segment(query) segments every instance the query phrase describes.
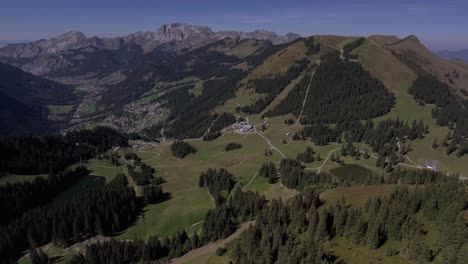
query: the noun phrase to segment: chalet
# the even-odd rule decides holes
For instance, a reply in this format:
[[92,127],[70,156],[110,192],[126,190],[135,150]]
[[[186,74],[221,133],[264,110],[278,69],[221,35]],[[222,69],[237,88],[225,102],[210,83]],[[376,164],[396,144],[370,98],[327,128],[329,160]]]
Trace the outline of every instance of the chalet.
[[240,132],[244,133],[249,132],[253,130],[253,126],[248,124],[243,124],[245,125],[240,125],[239,127]]
[[435,171],[437,171],[439,167],[439,161],[437,160],[425,160],[425,168],[428,169]]

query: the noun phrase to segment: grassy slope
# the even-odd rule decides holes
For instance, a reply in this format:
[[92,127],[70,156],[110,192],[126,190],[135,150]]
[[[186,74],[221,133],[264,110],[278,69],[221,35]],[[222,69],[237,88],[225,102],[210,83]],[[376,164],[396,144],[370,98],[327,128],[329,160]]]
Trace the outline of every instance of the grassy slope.
[[53,201],[60,202],[60,203],[70,201],[74,197],[79,194],[90,190],[98,189],[104,187],[106,183],[106,179],[105,178],[100,176],[88,175],[83,178],[66,190],[58,195]]
[[[443,58],[434,54],[428,49],[414,36],[410,36],[392,45],[388,45],[388,48],[400,53],[410,51],[413,53],[413,58],[417,60],[418,64],[424,68],[427,71],[436,76],[441,80],[449,84],[454,89],[455,93],[459,93],[459,89],[464,89],[466,92],[468,88],[466,84],[468,81],[468,68],[455,62]],[[458,77],[452,74],[454,71],[458,72]],[[445,75],[449,73],[449,77]],[[452,83],[449,82],[451,78]]]
[[417,140],[411,144],[414,150],[407,155],[419,165],[423,165],[425,159],[435,159],[440,161],[441,169],[448,172],[457,172],[463,175],[468,157],[458,158],[453,154],[449,157],[445,155],[444,149],[440,148],[434,151],[431,147],[433,142],[436,138],[439,144],[448,132],[448,128],[437,126],[434,118],[432,118],[431,111],[432,105],[421,106],[408,94],[408,90],[416,78],[416,74],[388,51],[382,48],[377,42],[372,39],[368,39],[363,45],[356,50],[359,55],[359,61],[371,74],[384,82],[385,86],[391,90],[396,96],[396,105],[389,113],[374,120],[378,121],[390,118],[399,118],[406,121],[411,122],[415,120],[423,120],[425,124],[429,125],[430,130],[430,134],[421,140]]
[[338,238],[324,244],[324,249],[336,255],[341,259],[350,264],[371,263],[380,263],[385,264],[402,263],[400,264],[408,263],[412,263],[405,258],[398,255],[390,257],[386,255],[386,250],[393,247],[395,245],[399,247],[400,243],[391,241],[387,243],[377,250],[373,250],[368,247],[364,246],[357,246],[351,243],[348,239],[344,238]]
[[277,52],[264,61],[261,65],[252,70],[250,74],[242,81],[238,90],[234,98],[229,99],[223,106],[218,107],[217,111],[229,111],[233,112],[237,106],[249,105],[255,102],[259,98],[261,98],[265,95],[257,94],[254,92],[253,88],[247,85],[249,80],[260,78],[267,76],[286,72],[290,67],[294,65],[296,61],[307,58],[311,58],[312,57],[305,54],[306,48],[305,44],[301,41],[294,43],[283,49]]
[[273,109],[284,100],[297,84],[298,83],[304,78],[306,78],[308,77],[304,75],[306,74],[301,74],[295,79],[290,82],[278,96],[259,114],[262,115],[269,111]]
[[[325,44],[326,45],[337,46],[344,41],[350,37],[343,36],[331,35],[317,35],[315,36],[314,37],[314,41],[320,42]],[[321,49],[323,49],[323,46],[321,46]]]
[[217,256],[216,253],[211,253],[206,255],[195,258],[186,263],[189,264],[226,264],[230,263],[229,258],[230,257],[224,256]]
[[265,60],[263,64],[254,69],[251,74],[250,73],[251,78],[259,78],[270,75],[282,73],[286,72],[289,68],[295,64],[295,62],[309,57],[311,56],[305,55],[306,47],[303,41],[297,41],[283,49],[274,54]]
[[4,177],[0,178],[0,186],[9,183],[27,182],[31,182],[38,177],[47,177],[47,175],[46,174],[30,175],[23,175],[9,174]]
[[[97,186],[101,186],[107,182],[113,179],[116,174],[122,171],[122,167],[116,167],[106,161],[102,160],[93,159],[84,165],[88,167],[91,171],[90,175],[84,178],[72,186],[59,196],[70,197],[70,194],[66,193],[69,191],[75,194],[82,192],[90,188],[94,188]],[[28,181],[32,181],[38,177],[47,177],[47,174],[31,175],[20,175],[10,174],[5,177],[0,178],[0,185],[8,183],[24,182]]]
[[55,200],[57,202],[64,202],[68,201],[77,195],[87,191],[100,188],[110,181],[114,178],[116,174],[122,172],[123,167],[121,166],[117,167],[109,162],[110,161],[93,159],[87,163],[83,164],[91,171],[90,175],[89,175],[78,181],[56,197]]
[[265,44],[260,41],[254,40],[246,40],[241,42],[237,45],[231,49],[226,52],[226,54],[231,55],[233,55],[240,58],[244,58],[251,55],[255,53],[265,45]]
[[197,78],[193,77],[188,77],[181,80],[172,82],[157,82],[153,88],[142,95],[141,95],[139,99],[134,102],[135,103],[139,103],[143,104],[150,103],[157,100],[158,98],[168,92],[189,84],[195,84],[198,80]]
[[320,198],[325,201],[325,205],[331,205],[337,202],[341,199],[344,198],[347,204],[357,208],[363,206],[367,200],[371,197],[378,196],[387,196],[391,194],[391,192],[395,190],[396,185],[371,185],[369,186],[361,186],[343,187],[326,191],[320,194]]
[[[206,191],[198,188],[198,175],[209,167],[225,167],[235,175],[244,189],[256,190],[266,195],[268,199],[280,197],[287,198],[297,193],[283,187],[278,183],[269,185],[263,177],[255,177],[261,165],[268,160],[277,163],[281,158],[275,151],[272,157],[265,157],[262,150],[268,147],[264,139],[256,135],[243,136],[228,134],[212,142],[190,141],[199,151],[183,160],[172,157],[169,145],[145,149],[137,154],[146,162],[155,167],[158,175],[163,177],[168,181],[163,186],[164,190],[172,194],[173,198],[158,205],[150,205],[145,208],[145,212],[134,225],[124,232],[119,238],[124,239],[147,238],[151,235],[169,235],[186,228],[190,232],[199,230],[203,219],[208,209],[214,206],[212,199]],[[419,106],[406,91],[417,76],[389,52],[382,48],[373,38],[381,42],[393,39],[375,36],[357,49],[360,63],[376,77],[382,80],[385,84],[397,96],[397,103],[390,113],[376,120],[395,117],[409,121],[423,119],[425,123],[430,125],[431,134],[424,139],[412,143],[413,150],[409,155],[417,164],[422,164],[423,160],[429,158],[441,160],[442,169],[450,168],[454,171],[462,171],[467,160],[444,156],[442,149],[434,150],[430,147],[434,137],[440,138],[448,130],[437,126],[430,113],[431,106]],[[269,128],[264,135],[282,152],[288,157],[294,157],[305,150],[306,146],[311,146],[324,159],[331,150],[341,147],[341,143],[319,147],[308,141],[292,142],[282,144],[283,139],[290,140],[286,134],[300,130],[302,126],[284,125],[285,116],[268,119]],[[383,185],[379,186],[360,186],[336,189],[323,194],[325,200],[330,203],[344,197],[354,206],[361,206],[369,196],[391,193],[394,186]],[[275,54],[246,78],[252,78],[286,70],[296,60],[302,58],[305,47],[300,43]],[[362,263],[363,258],[377,261],[404,261],[397,257],[381,260],[385,254],[384,250],[373,251],[364,247],[353,247],[345,239],[331,242],[328,248],[352,263]],[[250,103],[256,95],[250,89],[240,88],[236,97],[217,110],[233,111],[238,104],[243,105]],[[353,39],[335,36],[318,36],[317,40],[326,42],[339,48]],[[375,159],[355,161],[347,156],[344,163],[362,165],[378,173],[383,172],[375,167]],[[106,177],[122,170],[97,166],[93,174]],[[208,255],[192,261],[195,263],[218,263],[226,259],[212,255]],[[238,141],[243,145],[242,149],[224,153],[223,149],[226,144],[233,141]],[[342,166],[329,161],[323,167],[322,171],[329,171]],[[263,123],[259,115],[248,117],[254,125]],[[307,164],[307,167],[316,167],[322,164],[323,160]],[[322,47],[322,53],[332,48]],[[361,144],[356,144],[361,149],[366,148]]]
[[[332,252],[347,263],[412,263],[401,255],[406,242],[389,240],[383,246],[376,250],[373,250],[365,246],[358,246],[351,243],[349,239],[343,237],[332,240],[324,245],[326,250]],[[388,196],[398,186],[394,185],[377,185],[373,186],[356,186],[340,188],[322,193],[321,198],[325,200],[325,206],[332,204],[339,200],[343,197],[350,206],[357,207],[363,207],[368,198],[375,196]],[[424,236],[424,241],[432,250],[437,251],[439,247],[438,243],[438,239],[440,235],[435,223],[424,218],[420,212],[416,216],[420,222],[424,225],[424,229],[428,232]],[[400,254],[393,256],[387,256],[387,249],[399,250]],[[432,263],[443,263],[442,259],[436,258]],[[411,191],[416,186],[409,186]]]
[[[292,197],[296,192],[283,187],[279,183],[268,184],[266,179],[256,175],[263,162],[271,161],[277,164],[282,157],[275,151],[273,156],[267,157],[263,156],[263,150],[268,147],[266,141],[257,135],[241,135],[227,134],[222,137],[210,142],[195,140],[189,142],[198,149],[198,152],[180,160],[173,157],[170,151],[170,144],[151,148],[146,148],[137,153],[144,161],[157,169],[157,174],[165,178],[168,182],[163,185],[164,189],[172,194],[173,198],[158,205],[146,206],[144,215],[130,228],[119,237],[123,239],[146,238],[150,235],[169,235],[183,229],[191,231],[199,229],[198,225],[192,226],[203,220],[206,211],[214,206],[213,202],[207,192],[198,188],[198,177],[201,172],[209,168],[226,168],[235,175],[240,185],[247,189],[259,191],[269,199],[281,197],[286,198]],[[303,152],[308,144],[321,154],[322,160],[306,165],[311,168],[321,165],[324,159],[332,149],[340,148],[341,144],[334,144],[322,147],[318,147],[309,141],[293,142],[286,144],[281,143],[286,133],[300,128],[283,124],[283,118],[274,118],[267,121],[270,127],[264,135],[288,157],[295,157],[299,152]],[[351,158],[345,158],[345,164],[359,164],[366,167],[372,167],[375,163],[374,159],[356,161]],[[223,149],[227,143],[236,141],[242,143],[243,148],[229,152],[224,152]],[[329,161],[324,167],[325,171],[341,166]],[[364,150],[364,146],[356,145]],[[255,120],[257,125],[259,120]],[[155,153],[160,153],[160,157]]]
[[[159,235],[163,236],[172,234],[183,229],[196,230],[195,224],[203,220],[208,209],[214,206],[212,199],[208,192],[198,187],[198,178],[200,173],[210,168],[226,168],[235,175],[240,185],[245,185],[249,183],[264,162],[271,161],[278,162],[280,158],[278,154],[268,157],[264,156],[263,149],[267,147],[266,143],[256,135],[250,135],[246,137],[241,135],[226,135],[212,142],[195,141],[189,142],[198,149],[198,153],[190,155],[182,160],[172,157],[169,144],[152,148],[147,148],[142,152],[137,152],[143,161],[157,169],[157,174],[168,181],[163,186],[164,191],[171,193],[172,198],[160,204],[147,206],[143,215],[138,219],[137,223],[122,234],[121,239],[147,238],[151,235]],[[271,198],[283,195],[290,197],[293,192],[280,187],[279,183],[271,185],[252,181],[247,188],[261,191]],[[222,151],[226,144],[236,140],[244,146],[240,149],[229,152]],[[156,153],[161,153],[158,158]]]
[[49,105],[47,106],[50,113],[50,114],[57,115],[62,115],[67,114],[72,110],[74,106],[72,105]]
[[[50,257],[54,259],[53,263],[62,264],[69,263],[72,257],[72,254],[70,254],[70,248],[66,249],[54,246],[51,242],[41,247],[41,250]],[[29,264],[32,262],[27,254],[18,260],[18,264]]]

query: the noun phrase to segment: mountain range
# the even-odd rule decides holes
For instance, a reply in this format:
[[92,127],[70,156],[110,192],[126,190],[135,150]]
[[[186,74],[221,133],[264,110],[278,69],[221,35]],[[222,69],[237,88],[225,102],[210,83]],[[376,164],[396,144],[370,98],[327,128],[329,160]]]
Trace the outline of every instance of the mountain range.
[[196,48],[225,38],[266,40],[276,45],[289,42],[300,37],[298,34],[290,33],[280,37],[272,31],[258,30],[251,32],[226,31],[214,32],[208,27],[191,25],[180,23],[171,23],[161,27],[156,31],[138,32],[121,37],[112,38],[86,37],[83,33],[76,31],[70,31],[56,38],[44,39],[29,43],[9,44],[0,50],[0,60],[19,67],[24,70],[37,75],[52,76],[62,76],[65,69],[81,68],[80,64],[86,64],[86,58],[101,66],[106,67],[121,63],[126,60],[121,53],[129,53],[134,52],[140,54],[147,53],[163,45],[165,50],[176,50]]
[[[221,111],[240,112],[264,115],[275,111],[275,106],[281,104],[293,89],[292,85],[309,75],[311,70],[331,54],[338,53],[341,59],[349,63],[356,63],[375,78],[383,83],[387,90],[397,95],[407,95],[408,86],[416,80],[416,76],[432,75],[448,87],[453,95],[465,100],[468,96],[468,66],[460,61],[447,60],[433,53],[413,35],[401,39],[394,36],[375,35],[366,37],[352,36],[317,35],[304,38],[293,33],[280,36],[272,32],[260,30],[249,32],[225,31],[214,32],[210,28],[179,23],[166,24],[154,32],[137,32],[126,36],[113,38],[88,37],[77,31],[68,32],[56,38],[45,39],[29,43],[10,44],[0,49],[0,62],[15,67],[19,75],[30,74],[49,82],[48,87],[72,87],[73,93],[62,96],[65,100],[41,102],[40,107],[49,123],[60,122],[71,128],[100,124],[116,128],[125,132],[154,133],[164,127],[168,134],[183,130],[187,124],[205,126],[212,116]],[[29,90],[28,82],[15,84],[10,80],[4,88],[4,92],[24,85],[25,92]],[[15,128],[14,122],[10,122],[9,134],[24,130]],[[256,86],[261,80],[270,84],[262,88]],[[2,66],[0,75],[8,75],[7,70]],[[44,132],[44,129],[32,129],[27,132]],[[49,130],[64,126],[48,125]],[[35,98],[33,94],[28,94],[28,98]],[[201,136],[195,133],[185,136]]]
[[447,59],[458,59],[463,60],[466,64],[468,61],[468,49],[464,49],[460,50],[452,51],[447,50],[443,50],[438,52],[437,54]]

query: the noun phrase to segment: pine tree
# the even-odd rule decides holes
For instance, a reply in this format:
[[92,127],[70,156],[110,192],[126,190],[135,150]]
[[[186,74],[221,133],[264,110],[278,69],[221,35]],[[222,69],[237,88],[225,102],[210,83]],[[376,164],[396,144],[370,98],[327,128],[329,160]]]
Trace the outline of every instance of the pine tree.
[[370,157],[368,149],[366,147],[365,151],[364,156],[363,154],[364,159],[369,159]]
[[443,140],[441,144],[443,147],[447,147],[448,145],[448,141],[450,137],[449,134],[450,136],[450,131]]
[[468,154],[468,141],[465,141],[462,145],[462,143],[459,144],[459,148],[458,148],[456,156],[459,158],[466,154],[467,152]]
[[345,145],[342,145],[340,153],[341,153],[341,156],[346,156],[347,155],[347,151]]
[[49,263],[49,259],[47,255],[40,249],[36,250],[37,249],[30,249],[29,252],[29,256],[31,263],[32,264],[47,264]]
[[397,159],[396,154],[394,150],[393,149],[390,153],[388,160],[389,160],[389,164],[394,165],[397,163]]
[[308,228],[308,232],[311,237],[311,238],[315,237],[316,232],[318,223],[319,221],[319,215],[316,209],[314,208],[315,209],[311,212],[310,213],[310,218]]
[[355,152],[354,156],[354,160],[359,160],[360,158],[359,151],[355,151],[354,154]]
[[447,147],[446,152],[447,155],[449,155],[455,151],[457,147],[457,140],[454,138],[453,138],[450,143]]
[[104,234],[104,233],[101,220],[100,219],[99,215],[96,215],[95,220],[95,225],[94,223],[95,229],[94,231],[99,234]]
[[192,244],[192,248],[196,248],[200,247],[201,243],[200,239],[197,233],[198,232],[195,232],[191,239]]
[[410,240],[406,249],[405,250],[405,254],[408,258],[410,260],[419,263],[425,263],[430,261],[431,259],[431,250],[425,245],[424,240],[423,238],[418,236],[411,239]]
[[401,144],[400,153],[402,155],[406,155],[406,149],[405,144]]
[[367,230],[367,224],[365,220],[364,220],[361,212],[359,212],[355,223],[352,227],[351,234],[351,239],[354,244],[358,245],[364,243],[364,240],[366,236]]
[[393,170],[393,166],[391,162],[388,162],[386,166],[385,167],[385,172],[389,173]]
[[376,162],[376,167],[380,168],[384,168],[385,166],[385,157],[380,155],[379,155]]
[[468,258],[468,241],[463,244],[463,245],[459,250],[457,256],[457,262],[455,263],[460,264],[465,263]]
[[315,239],[317,241],[325,241],[329,239],[329,232],[328,227],[329,217],[329,213],[325,211],[320,213],[319,214],[319,219],[316,230]]
[[376,249],[380,247],[383,244],[384,240],[384,236],[382,230],[382,229],[379,224],[373,224],[367,231],[366,238],[366,244],[370,247],[374,249]]

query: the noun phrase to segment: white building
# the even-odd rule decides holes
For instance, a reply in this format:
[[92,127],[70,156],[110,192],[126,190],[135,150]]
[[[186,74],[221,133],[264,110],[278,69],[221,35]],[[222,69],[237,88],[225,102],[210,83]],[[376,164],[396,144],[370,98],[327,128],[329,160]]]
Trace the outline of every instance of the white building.
[[439,167],[439,161],[437,160],[425,160],[425,168],[428,169],[432,170],[437,171]]
[[253,126],[248,124],[246,124],[238,126],[240,127],[240,132],[244,133],[249,132],[253,130]]

